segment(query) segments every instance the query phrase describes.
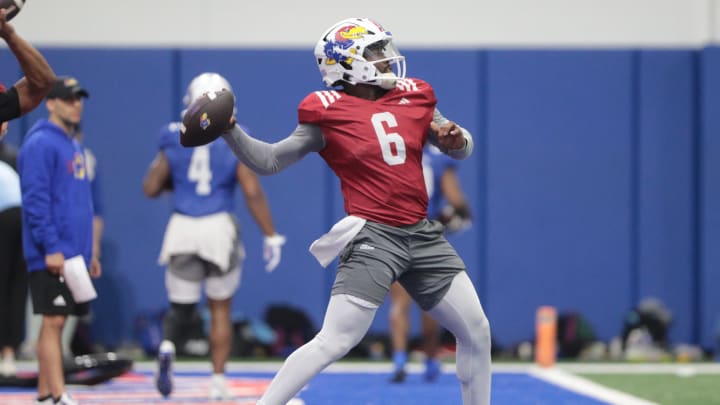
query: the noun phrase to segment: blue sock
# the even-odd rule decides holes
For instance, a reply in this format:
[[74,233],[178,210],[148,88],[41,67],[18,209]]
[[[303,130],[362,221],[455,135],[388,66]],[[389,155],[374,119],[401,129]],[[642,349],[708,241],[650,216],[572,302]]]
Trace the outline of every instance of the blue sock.
[[428,358],[425,362],[425,379],[428,381],[433,381],[437,379],[441,373],[441,364],[439,360],[434,358]]
[[393,354],[393,361],[395,368],[396,371],[404,370],[405,366],[407,362],[407,353],[404,351],[395,351]]

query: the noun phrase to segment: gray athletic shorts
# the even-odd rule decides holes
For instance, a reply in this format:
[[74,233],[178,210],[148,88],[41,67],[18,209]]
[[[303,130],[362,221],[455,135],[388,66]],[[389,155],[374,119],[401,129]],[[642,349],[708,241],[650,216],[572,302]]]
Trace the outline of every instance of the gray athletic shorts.
[[332,294],[348,294],[381,306],[388,292],[391,284],[397,279],[423,310],[430,310],[443,298],[456,274],[466,269],[465,264],[445,238],[443,225],[437,221],[424,220],[414,225],[395,227],[368,221],[364,227],[344,249],[341,255],[335,282],[332,289]]
[[169,300],[174,303],[195,303],[200,302],[203,284],[207,298],[222,300],[232,297],[239,286],[240,282],[244,252],[242,245],[238,245],[234,250],[231,261],[230,270],[223,272],[218,266],[195,255],[187,254],[171,256],[169,265],[166,272],[165,282]]

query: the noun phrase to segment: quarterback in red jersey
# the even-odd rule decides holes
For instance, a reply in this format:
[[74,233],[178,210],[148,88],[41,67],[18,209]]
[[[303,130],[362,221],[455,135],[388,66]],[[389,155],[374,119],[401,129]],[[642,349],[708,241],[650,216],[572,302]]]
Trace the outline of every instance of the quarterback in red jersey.
[[422,160],[423,147],[428,141],[453,158],[464,159],[472,153],[473,141],[469,132],[443,116],[436,107],[436,99],[431,86],[422,80],[405,78],[405,60],[395,47],[392,34],[370,19],[353,18],[339,22],[323,33],[314,50],[322,78],[330,90],[313,92],[302,101],[298,110],[298,125],[291,135],[272,145],[251,137],[236,125],[223,136],[240,160],[258,173],[271,174],[290,166],[311,152],[317,152],[340,179],[347,216],[311,245],[310,250],[324,267],[340,256],[336,277],[321,330],[313,339],[290,355],[258,403],[264,405],[285,405],[317,374],[358,344],[367,331],[378,308],[383,302],[393,281],[398,281],[419,305],[457,338],[457,375],[461,383],[463,405],[487,405],[490,401],[490,326],[464,263],[443,235],[443,224],[426,219],[428,199],[423,177]]
[[[436,102],[432,89],[426,82],[410,79],[400,79],[399,85],[377,100],[371,101],[338,92],[318,92],[311,94],[299,105],[299,123],[317,125],[323,133],[326,145],[320,154],[340,179],[347,214],[394,226],[414,224],[426,217],[427,197],[422,173],[422,153]],[[352,160],[348,155],[348,151],[352,151]]]

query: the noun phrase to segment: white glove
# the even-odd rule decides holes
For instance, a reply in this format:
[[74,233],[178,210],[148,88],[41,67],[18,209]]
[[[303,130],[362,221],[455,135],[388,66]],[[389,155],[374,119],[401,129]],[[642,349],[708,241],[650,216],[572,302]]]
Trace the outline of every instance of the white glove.
[[285,236],[279,234],[275,234],[271,236],[265,236],[263,247],[263,257],[266,263],[265,270],[269,273],[275,269],[281,260],[281,253],[282,247],[285,243],[286,239]]
[[440,222],[444,224],[447,233],[460,233],[469,229],[472,225],[472,220],[469,212],[466,207],[457,209],[450,205],[446,205],[441,211],[439,218]]

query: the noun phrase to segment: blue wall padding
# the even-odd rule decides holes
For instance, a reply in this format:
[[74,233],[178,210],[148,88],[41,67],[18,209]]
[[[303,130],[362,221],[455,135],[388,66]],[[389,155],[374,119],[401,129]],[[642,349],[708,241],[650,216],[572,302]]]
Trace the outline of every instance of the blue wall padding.
[[[540,305],[556,305],[561,312],[578,311],[590,321],[601,340],[620,334],[624,315],[638,300],[652,295],[663,300],[676,317],[670,334],[674,342],[694,341],[709,346],[720,311],[720,298],[714,293],[720,283],[720,217],[714,207],[720,206],[720,143],[713,134],[720,133],[720,51],[713,47],[705,50],[407,50],[409,77],[419,77],[433,83],[442,112],[474,133],[476,153],[458,169],[473,210],[474,226],[469,232],[449,237],[465,261],[492,324],[493,335],[500,346],[534,338],[534,310]],[[185,87],[191,78],[202,71],[218,71],[231,81],[237,98],[238,117],[258,138],[274,143],[296,128],[296,106],[308,92],[323,89],[311,52],[298,50],[164,49],[52,49],[42,50],[58,74],[73,74],[91,92],[83,121],[88,143],[100,160],[106,221],[103,261],[106,275],[97,282],[100,297],[94,305],[96,338],[111,346],[131,338],[137,313],[167,308],[162,268],[156,262],[170,207],[167,197],[149,201],[141,192],[141,181],[157,149],[158,130],[167,122],[179,119]],[[280,267],[271,275],[263,271],[262,236],[238,194],[237,207],[247,253],[242,282],[233,304],[235,312],[261,318],[268,305],[285,302],[305,310],[319,329],[323,317],[336,263],[323,270],[306,248],[344,214],[338,183],[318,155],[312,155],[283,173],[261,178],[278,231],[288,237]],[[46,112],[44,106],[12,124],[9,142],[20,143],[25,129]],[[388,304],[384,304],[371,327],[373,333],[388,332]],[[2,80],[17,80],[19,68],[4,71]],[[13,66],[8,50],[0,52],[2,66]],[[413,312],[413,334],[418,332],[419,316]]]
[[493,333],[502,341],[516,341],[533,335],[534,310],[540,305],[554,305],[560,310],[576,310],[591,320],[601,338],[609,338],[618,332],[621,317],[629,306],[630,206],[631,117],[632,109],[630,93],[632,53],[625,51],[590,52],[562,51],[539,51],[517,52],[491,51],[488,56],[488,216],[489,316],[493,321]]
[[637,107],[638,139],[636,157],[637,173],[635,194],[637,199],[637,219],[638,298],[657,297],[675,312],[671,336],[672,341],[689,342],[693,334],[692,295],[694,267],[694,211],[696,198],[694,176],[696,134],[694,127],[696,105],[695,82],[695,51],[644,51],[639,53],[638,64],[638,97]]
[[720,68],[720,47],[707,48],[701,53],[700,110],[700,131],[701,137],[699,151],[700,160],[699,179],[700,190],[699,219],[700,236],[699,245],[701,260],[697,283],[700,302],[699,309],[701,328],[700,339],[706,347],[711,346],[720,351],[720,209],[720,138]]

